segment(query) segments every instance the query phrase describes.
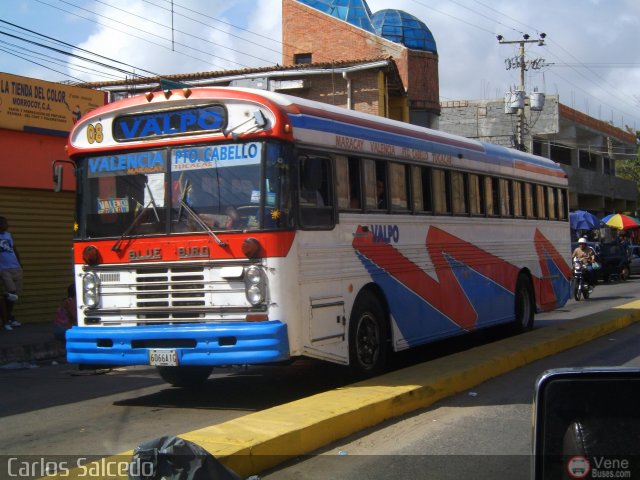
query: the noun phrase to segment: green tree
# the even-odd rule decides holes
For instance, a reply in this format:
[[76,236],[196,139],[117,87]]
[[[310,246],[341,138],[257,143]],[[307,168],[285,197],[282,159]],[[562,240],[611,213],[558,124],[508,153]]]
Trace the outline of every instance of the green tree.
[[640,206],[640,131],[636,131],[637,144],[636,157],[622,160],[616,160],[616,175],[622,178],[634,181],[637,183],[638,193],[637,201]]

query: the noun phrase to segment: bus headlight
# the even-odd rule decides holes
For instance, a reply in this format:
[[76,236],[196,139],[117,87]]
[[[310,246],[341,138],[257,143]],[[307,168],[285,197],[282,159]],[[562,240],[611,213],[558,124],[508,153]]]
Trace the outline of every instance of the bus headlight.
[[98,275],[92,272],[86,273],[83,278],[83,301],[86,306],[90,308],[94,308],[98,306],[99,300],[99,294],[98,290],[100,281]]
[[255,306],[264,301],[266,288],[263,270],[257,266],[253,265],[245,268],[245,292],[247,300],[253,305]]

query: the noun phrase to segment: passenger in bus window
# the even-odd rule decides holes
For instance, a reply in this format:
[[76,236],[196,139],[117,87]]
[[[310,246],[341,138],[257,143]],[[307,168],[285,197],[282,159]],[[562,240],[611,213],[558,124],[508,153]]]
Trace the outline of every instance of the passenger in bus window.
[[379,179],[378,179],[376,183],[377,206],[380,209],[384,209],[386,208],[386,204],[385,187],[383,180]]

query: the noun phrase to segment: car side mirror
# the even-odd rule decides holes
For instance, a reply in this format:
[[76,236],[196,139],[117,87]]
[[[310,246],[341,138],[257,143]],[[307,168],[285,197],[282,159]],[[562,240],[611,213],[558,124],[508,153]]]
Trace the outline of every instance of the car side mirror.
[[582,368],[548,370],[537,379],[534,404],[533,465],[533,480],[585,478],[634,478],[640,474],[640,377],[640,368]]

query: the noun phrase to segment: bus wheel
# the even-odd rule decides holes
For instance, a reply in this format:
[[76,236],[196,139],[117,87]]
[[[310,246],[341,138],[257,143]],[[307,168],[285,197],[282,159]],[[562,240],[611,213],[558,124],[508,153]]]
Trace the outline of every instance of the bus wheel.
[[160,366],[156,367],[161,378],[171,385],[178,387],[190,387],[197,386],[205,382],[211,374],[213,367],[207,366],[200,366],[164,367]]
[[351,369],[358,377],[371,377],[382,373],[386,366],[388,343],[387,324],[385,311],[377,297],[370,292],[365,291],[360,294],[352,311],[349,328],[349,356]]
[[533,292],[529,278],[525,274],[520,274],[517,280],[515,294],[515,316],[514,327],[517,332],[524,332],[532,329],[534,320],[535,306]]

